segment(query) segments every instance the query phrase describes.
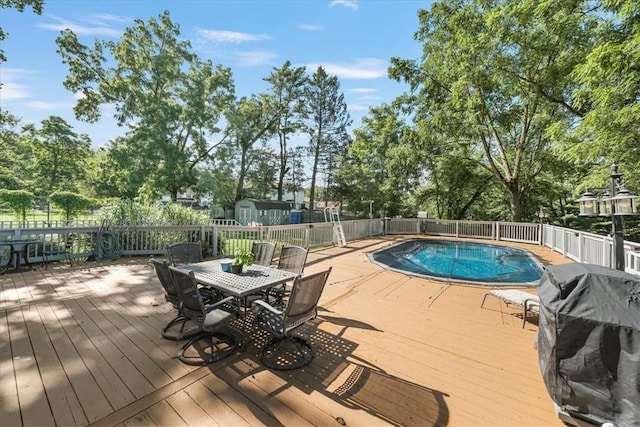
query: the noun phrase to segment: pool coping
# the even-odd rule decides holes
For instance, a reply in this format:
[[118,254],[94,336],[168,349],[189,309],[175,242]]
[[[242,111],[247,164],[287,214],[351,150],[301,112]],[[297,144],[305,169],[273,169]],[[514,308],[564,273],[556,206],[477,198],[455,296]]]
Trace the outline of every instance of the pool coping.
[[544,265],[532,252],[522,248],[518,248],[511,246],[492,243],[478,242],[474,240],[456,239],[433,239],[432,238],[414,238],[404,240],[367,254],[367,259],[371,262],[387,270],[410,276],[435,280],[442,282],[452,283],[476,286],[509,287],[535,287],[540,281],[540,279],[528,282],[497,282],[475,281],[461,279],[448,277],[427,275],[395,268],[374,259],[375,254],[412,241],[430,241],[435,242],[444,241],[465,242],[489,246],[506,247],[525,252],[538,266],[544,274]]

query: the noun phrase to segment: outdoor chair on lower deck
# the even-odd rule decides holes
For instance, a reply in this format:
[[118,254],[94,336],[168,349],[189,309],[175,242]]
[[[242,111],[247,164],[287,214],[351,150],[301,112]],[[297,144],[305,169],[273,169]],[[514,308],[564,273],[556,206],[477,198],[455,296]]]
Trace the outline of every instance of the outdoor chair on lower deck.
[[167,246],[167,255],[172,265],[186,264],[199,262],[203,262],[202,247],[199,242],[181,242],[179,243],[175,243]]
[[310,363],[314,356],[314,351],[308,339],[291,335],[293,330],[303,325],[308,321],[317,317],[318,302],[331,271],[331,266],[328,270],[295,279],[292,288],[291,293],[286,303],[272,305],[259,299],[253,303],[253,309],[256,314],[257,318],[274,337],[261,349],[258,357],[264,365],[272,369],[285,370],[297,369]]
[[177,356],[181,361],[190,365],[203,365],[215,362],[231,354],[238,346],[238,341],[234,335],[223,331],[224,327],[238,316],[237,303],[235,297],[228,297],[207,305],[203,299],[193,272],[186,272],[174,267],[169,268],[180,299],[182,312],[186,317],[200,325],[202,332],[188,340],[178,351]]

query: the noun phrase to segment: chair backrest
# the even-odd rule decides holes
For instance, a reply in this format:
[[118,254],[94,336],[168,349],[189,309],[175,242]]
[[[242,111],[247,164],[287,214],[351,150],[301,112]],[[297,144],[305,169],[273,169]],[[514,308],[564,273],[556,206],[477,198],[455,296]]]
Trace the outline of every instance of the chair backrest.
[[308,249],[296,246],[287,246],[282,248],[279,258],[277,268],[283,270],[298,274],[302,274],[306,261],[308,253]]
[[170,265],[169,270],[172,276],[181,304],[182,313],[192,320],[200,322],[206,317],[205,306],[201,295],[193,272],[185,272]]
[[171,265],[194,263],[203,261],[201,244],[197,242],[182,242],[178,243],[172,244],[167,247],[167,252]]
[[284,320],[285,332],[291,330],[309,320],[314,319],[317,315],[317,305],[332,268],[330,267],[328,270],[295,279],[284,313]]
[[168,263],[166,261],[157,259],[155,258],[151,258],[151,262],[154,267],[159,280],[164,289],[166,293],[166,300],[172,304],[177,308],[179,304],[179,299],[177,291],[170,272]]
[[252,246],[252,251],[254,258],[253,263],[259,265],[266,266],[270,266],[272,262],[275,249],[275,244],[268,242],[254,242]]

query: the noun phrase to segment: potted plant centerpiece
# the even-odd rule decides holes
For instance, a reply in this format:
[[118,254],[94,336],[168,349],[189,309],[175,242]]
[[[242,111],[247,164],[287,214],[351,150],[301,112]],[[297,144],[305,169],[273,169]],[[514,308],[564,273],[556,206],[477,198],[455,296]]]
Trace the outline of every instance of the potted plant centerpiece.
[[234,253],[235,258],[234,259],[231,266],[231,272],[236,274],[242,272],[243,266],[246,265],[248,266],[252,264],[254,259],[253,253],[249,250],[241,248],[237,248]]

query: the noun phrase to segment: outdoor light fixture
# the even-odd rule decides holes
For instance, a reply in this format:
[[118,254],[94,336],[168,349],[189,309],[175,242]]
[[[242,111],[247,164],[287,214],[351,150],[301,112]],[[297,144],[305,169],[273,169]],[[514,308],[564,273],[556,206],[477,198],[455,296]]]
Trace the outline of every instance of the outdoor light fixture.
[[623,215],[635,215],[639,213],[637,200],[638,196],[632,194],[625,187],[622,178],[622,174],[618,172],[618,168],[616,164],[611,165],[610,186],[608,190],[599,198],[587,190],[578,200],[580,208],[580,216],[611,216],[612,220],[612,234],[613,244],[612,263],[616,269],[624,271],[625,267],[624,250],[624,236]]

